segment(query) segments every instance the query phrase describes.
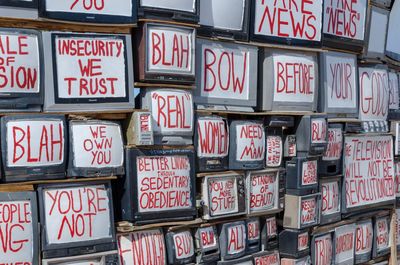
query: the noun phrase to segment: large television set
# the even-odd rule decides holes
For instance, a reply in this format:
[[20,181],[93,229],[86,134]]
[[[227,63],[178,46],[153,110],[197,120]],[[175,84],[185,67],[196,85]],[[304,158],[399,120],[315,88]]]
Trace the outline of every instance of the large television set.
[[119,123],[109,121],[91,120],[87,121],[71,120],[69,123],[69,150],[68,177],[81,176],[87,177],[100,176],[124,175],[124,146],[121,127]]
[[273,216],[265,216],[261,217],[262,230],[261,231],[261,250],[264,251],[268,250],[269,251],[274,250],[278,248],[278,233],[276,215],[271,215]]
[[219,171],[228,170],[229,146],[229,128],[227,119],[219,116],[202,116],[198,115],[196,121],[194,142],[195,144],[197,160],[196,161],[197,170],[200,172]]
[[265,159],[265,147],[266,143],[265,138],[265,130],[262,121],[252,120],[235,120],[230,122],[229,126],[230,134],[230,140],[229,165],[229,169],[234,170],[254,170],[263,168]]
[[2,213],[0,216],[0,234],[2,239],[0,245],[0,251],[1,261],[7,264],[22,264],[39,265],[39,242],[38,219],[38,214],[36,196],[36,192],[0,192],[0,212]]
[[41,33],[35,30],[21,29],[0,28],[0,38],[1,52],[3,60],[1,71],[0,94],[0,110],[3,112],[36,112],[40,111],[43,104],[44,79],[43,60],[42,42]]
[[334,242],[333,233],[329,231],[329,232],[324,233],[320,233],[313,235],[311,242],[311,256],[312,264],[332,264],[333,260],[334,252]]
[[296,259],[307,257],[310,253],[310,238],[308,229],[304,229],[300,230],[296,229],[283,229],[279,234],[279,250],[281,257],[285,258]]
[[38,0],[1,0],[0,3],[0,17],[24,18],[37,19],[38,17]]
[[159,19],[166,20],[181,21],[185,22],[194,23],[199,20],[200,0],[173,0],[175,1],[167,0],[137,0],[138,8],[138,16],[141,18]]
[[141,91],[141,105],[142,109],[150,110],[152,117],[152,127],[154,140],[154,144],[159,145],[189,145],[193,143],[194,121],[194,116],[193,103],[191,91],[174,89],[146,89]]
[[355,264],[358,264],[366,262],[370,260],[371,258],[373,243],[374,231],[371,219],[363,219],[365,220],[361,220],[356,223],[356,238],[357,240],[355,246],[355,250],[354,254],[355,258]]
[[311,227],[319,224],[320,220],[320,193],[314,193],[314,194],[299,196],[295,195],[285,194],[285,208],[283,220],[283,227],[291,229],[301,229]]
[[253,111],[257,104],[257,96],[258,52],[257,47],[248,45],[202,39],[197,39],[196,43],[197,47],[196,52],[197,63],[196,70],[196,83],[197,87],[194,91],[194,98],[197,109],[211,109],[241,111]]
[[323,11],[322,10],[323,0],[313,0],[306,3],[299,0],[294,1],[289,3],[259,0],[252,0],[251,13],[252,20],[250,26],[250,39],[254,41],[267,42],[272,42],[291,45],[314,46],[321,46],[322,24]]
[[93,0],[87,1],[83,0],[73,1],[63,1],[61,2],[49,0],[39,0],[39,16],[43,18],[76,22],[103,24],[131,24],[136,23],[137,18],[136,1],[132,0],[120,0],[113,2],[98,0]]
[[306,195],[317,191],[318,187],[318,157],[310,157],[298,156],[286,161],[286,175],[285,188],[287,194]]
[[280,263],[280,259],[279,252],[276,250],[272,251],[262,251],[258,253],[253,254],[253,264],[256,265],[262,265],[266,264],[271,265],[279,265]]
[[319,54],[321,88],[318,93],[319,99],[318,108],[319,112],[326,112],[328,116],[332,118],[339,117],[344,117],[348,118],[353,117],[357,117],[358,113],[358,79],[357,56],[353,54],[329,51],[330,52],[323,52]]
[[43,259],[41,265],[69,265],[73,264],[80,265],[102,265],[117,264],[118,260],[118,255],[117,250],[113,250],[104,252],[88,254],[76,256],[68,256],[59,258]]
[[117,248],[114,225],[114,217],[112,193],[110,181],[92,181],[79,183],[47,184],[39,185],[38,190],[40,216],[41,234],[42,246],[41,244],[42,256],[45,259],[75,256],[116,250]]
[[328,125],[327,138],[328,142],[326,150],[321,158],[318,163],[318,174],[322,176],[330,176],[340,174],[342,171],[342,163],[343,141],[343,125],[339,123],[329,123]]
[[246,220],[247,230],[247,254],[253,254],[260,251],[261,249],[261,227],[260,218],[258,217],[253,217]]
[[131,39],[130,35],[112,35],[89,33],[70,33],[42,31],[43,40],[45,78],[45,99],[43,108],[45,112],[93,112],[117,110],[127,111],[134,109],[134,93],[132,88],[134,87]]
[[236,222],[223,223],[218,226],[219,240],[220,249],[221,253],[221,260],[231,260],[239,258],[245,255],[247,248],[247,226],[245,221],[234,221]]
[[200,18],[199,23],[201,27],[199,29],[197,34],[209,37],[219,37],[225,39],[225,38],[237,40],[247,41],[249,33],[250,5],[251,0],[200,0]]
[[398,34],[398,26],[400,22],[400,2],[398,1],[394,1],[393,5],[390,12],[389,19],[387,35],[385,52],[386,56],[393,60],[398,61],[400,61],[400,48],[398,44],[400,40],[400,34]]
[[1,141],[2,149],[3,181],[10,182],[50,179],[59,179],[65,177],[65,173],[67,157],[67,141],[68,143],[66,120],[64,116],[60,115],[32,115],[25,115],[5,116],[1,117]]
[[374,235],[373,241],[372,258],[374,259],[385,255],[389,253],[390,253],[391,249],[390,250],[391,245],[389,244],[393,244],[392,240],[390,239],[392,231],[391,231],[390,227],[390,223],[391,219],[389,215],[378,215],[373,217]]
[[318,65],[317,54],[313,52],[298,52],[281,50],[275,49],[265,48],[260,50],[259,62],[260,68],[259,81],[260,87],[258,99],[258,108],[263,111],[288,111],[292,112],[301,111],[314,111],[317,109],[318,89]]
[[321,225],[331,223],[337,222],[341,220],[341,205],[342,201],[341,197],[342,193],[341,191],[342,187],[341,182],[341,176],[336,177],[322,178],[319,181],[319,191],[321,194],[321,216],[320,223]]
[[195,235],[195,243],[197,255],[196,257],[196,261],[198,264],[209,263],[215,262],[219,260],[220,256],[219,241],[218,234],[216,226],[206,226],[197,228]]
[[334,233],[334,243],[333,258],[334,264],[344,265],[349,264],[354,264],[354,253],[356,242],[356,227],[355,222],[351,224],[343,225],[335,228]]
[[327,116],[323,114],[317,114],[313,115],[306,115],[301,118],[296,128],[296,142],[297,152],[300,153],[312,155],[320,155],[324,154],[328,144],[328,127]]
[[165,238],[167,249],[168,264],[172,265],[189,264],[195,261],[195,250],[193,236],[189,229],[185,229],[183,230],[175,231],[171,231],[166,233]]
[[136,35],[136,46],[137,52],[136,61],[135,78],[141,81],[164,83],[168,82],[177,83],[185,83],[189,84],[195,82],[195,51],[196,31],[194,28],[183,26],[175,26],[167,24],[155,23],[147,22],[142,25]]
[[121,179],[115,195],[120,201],[120,218],[125,221],[129,221],[137,224],[154,223],[162,221],[185,220],[192,220],[196,215],[196,211],[195,196],[196,192],[195,187],[194,151],[187,149],[139,149],[131,147],[126,147],[125,152],[126,165],[125,174],[125,178]]
[[323,46],[334,48],[342,50],[347,50],[356,52],[360,52],[363,50],[366,22],[367,11],[369,2],[366,0],[359,0],[351,3],[350,5],[346,2],[323,1],[324,6],[323,9],[324,16],[323,25]]

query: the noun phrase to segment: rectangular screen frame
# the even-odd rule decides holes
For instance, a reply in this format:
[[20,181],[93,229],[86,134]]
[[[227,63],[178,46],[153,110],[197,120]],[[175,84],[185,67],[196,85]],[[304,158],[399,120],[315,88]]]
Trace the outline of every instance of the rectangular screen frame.
[[[341,214],[342,202],[341,198],[342,194],[341,190],[342,188],[341,182],[342,184],[342,179],[340,175],[336,177],[320,178],[318,183],[319,187],[319,192],[321,195],[321,200],[320,221],[320,225],[322,225],[337,222],[341,220]],[[334,213],[327,215],[324,216],[322,213],[322,190],[321,188],[323,183],[327,183],[325,182],[337,182],[339,190],[338,189],[338,194],[340,197],[338,202],[339,204],[339,212]]]
[[142,6],[140,3],[140,0],[137,0],[137,9],[138,17],[140,18],[159,19],[166,20],[179,21],[191,23],[196,23],[199,21],[200,5],[200,0],[193,0],[195,3],[195,12],[188,12],[180,10],[175,10],[163,8]]

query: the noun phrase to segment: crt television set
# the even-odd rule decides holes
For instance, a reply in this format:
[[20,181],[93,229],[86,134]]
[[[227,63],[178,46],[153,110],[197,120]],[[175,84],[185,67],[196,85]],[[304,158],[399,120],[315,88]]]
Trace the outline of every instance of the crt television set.
[[318,187],[318,157],[312,157],[298,156],[286,161],[286,184],[285,182],[286,193],[290,194],[303,195],[309,194],[317,191]]
[[121,128],[120,124],[117,122],[94,120],[83,121],[77,120],[71,120],[69,123],[69,150],[68,177],[81,176],[87,177],[100,176],[124,175],[124,146]]
[[324,153],[318,162],[318,173],[322,176],[330,176],[340,174],[342,171],[342,163],[343,141],[343,125],[338,123],[328,123],[327,139],[328,143],[327,142],[327,147]]
[[324,232],[313,235],[311,242],[311,256],[312,264],[332,264],[333,260],[334,241],[333,234],[330,230],[329,232]]
[[45,78],[45,89],[44,112],[93,112],[119,110],[130,110],[134,108],[133,75],[133,69],[131,39],[130,35],[83,33],[73,33],[51,32],[42,32],[43,40]]
[[247,254],[253,254],[260,251],[261,249],[261,227],[260,218],[258,217],[253,217],[246,220],[247,230]]
[[319,224],[320,220],[320,193],[315,193],[313,194],[300,196],[287,194],[285,196],[285,208],[283,220],[283,227],[291,229],[301,229],[311,227]]
[[262,216],[261,219],[262,230],[261,231],[261,250],[266,251],[270,251],[274,250],[278,248],[278,236],[277,219],[275,215],[271,215],[273,216]]
[[287,258],[296,259],[308,256],[310,253],[310,238],[308,229],[304,229],[300,230],[296,229],[283,229],[279,234],[279,250],[281,257]]
[[310,155],[322,155],[325,151],[328,144],[328,140],[327,136],[328,132],[328,124],[326,115],[322,114],[317,114],[315,115],[306,115],[301,118],[296,128],[296,142],[297,152],[306,153]]
[[321,194],[321,214],[320,225],[325,224],[337,222],[341,220],[341,194],[342,196],[341,190],[342,186],[341,185],[341,177],[340,176],[336,177],[322,178],[319,181],[319,191]]
[[254,111],[253,109],[257,104],[257,84],[258,50],[255,46],[202,39],[198,38],[196,42],[197,47],[196,52],[196,57],[197,61],[196,68],[196,83],[197,87],[194,91],[194,99],[197,109],[211,109],[241,111]]
[[219,240],[220,249],[221,253],[221,260],[231,260],[239,258],[245,255],[247,248],[247,226],[245,221],[234,221],[236,222],[223,223],[218,226]]
[[154,145],[154,140],[152,124],[152,117],[151,112],[147,111],[139,110],[131,114],[131,115],[125,123],[124,130],[125,128],[126,141],[127,145],[133,145],[137,146],[148,145]]
[[159,19],[177,21],[181,21],[185,22],[194,23],[199,20],[200,0],[173,0],[175,1],[167,0],[137,0],[138,8],[138,16],[141,18]]
[[193,236],[189,228],[183,230],[175,231],[171,231],[166,233],[165,238],[167,248],[168,264],[172,265],[189,264],[195,261],[195,250]]
[[3,17],[24,18],[37,19],[38,17],[38,0],[0,0],[0,16]]
[[355,222],[351,224],[343,225],[336,227],[334,231],[333,246],[334,246],[333,253],[333,260],[335,264],[343,265],[350,264],[354,264],[354,254],[355,246],[357,242],[356,235],[356,227]]
[[391,234],[391,230],[390,225],[391,219],[389,215],[377,215],[373,217],[374,234],[373,241],[372,258],[377,258],[385,255],[389,253],[390,253],[390,245],[392,242],[392,240],[390,240]]
[[67,157],[67,143],[68,141],[65,115],[31,115],[2,116],[1,120],[1,130],[2,162],[4,175],[3,181],[8,182],[49,179],[57,179],[64,178],[65,174]]
[[197,255],[196,257],[196,261],[198,264],[209,263],[215,262],[219,260],[220,256],[219,241],[218,234],[216,226],[206,226],[197,228],[195,235],[195,243]]
[[385,52],[386,56],[393,60],[398,61],[400,61],[400,48],[398,44],[400,40],[400,34],[398,34],[398,26],[400,22],[400,2],[398,1],[394,1],[393,5],[390,12],[389,19],[387,35]]
[[41,264],[44,265],[72,265],[70,264],[79,265],[105,265],[118,264],[118,257],[117,250],[108,251],[99,253],[88,254],[77,256],[70,256],[58,258],[43,259]]
[[253,254],[253,264],[258,265],[266,264],[273,265],[279,265],[280,263],[280,256],[278,251],[276,250],[272,251],[262,251],[258,253]]
[[[120,201],[120,213],[122,220],[139,224],[148,223],[154,223],[162,221],[185,220],[191,220],[196,216],[195,189],[194,151],[189,149],[139,149],[126,147],[125,152],[126,163],[125,178],[121,179],[116,196]],[[171,184],[170,179],[174,180]]]
[[361,239],[361,242],[355,246],[355,253],[354,251],[355,259],[355,264],[358,264],[366,262],[370,260],[371,258],[373,243],[374,234],[374,230],[371,219],[363,219],[365,220],[361,220],[356,223],[356,237],[357,239]]
[[94,181],[89,182],[62,184],[49,184],[39,185],[38,190],[40,217],[42,236],[42,257],[45,259],[75,256],[116,250],[117,246],[114,227],[114,217],[112,193],[110,181]]

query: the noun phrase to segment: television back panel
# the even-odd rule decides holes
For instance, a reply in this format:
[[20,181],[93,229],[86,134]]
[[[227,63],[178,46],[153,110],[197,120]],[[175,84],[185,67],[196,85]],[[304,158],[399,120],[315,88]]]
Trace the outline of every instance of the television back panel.
[[320,193],[313,194],[300,196],[285,194],[285,208],[283,220],[283,227],[286,228],[297,229],[301,229],[313,226],[318,225],[320,221]]
[[313,236],[311,242],[311,256],[312,264],[330,265],[334,261],[333,259],[334,241],[333,236],[331,232],[327,232],[329,233],[318,234]]
[[390,253],[390,245],[391,239],[390,241],[391,232],[393,232],[390,228],[390,220],[391,220],[389,216],[376,216],[373,218],[374,232],[372,258],[375,258],[383,256],[389,253]]
[[219,240],[216,226],[206,226],[197,228],[195,236],[196,251],[197,253],[196,260],[197,264],[206,264],[218,261],[220,257]]
[[110,35],[90,33],[77,33],[43,32],[43,44],[45,55],[45,93],[44,112],[89,112],[119,110],[132,110],[134,106],[134,93],[132,88],[134,87],[131,39],[130,35]]
[[318,174],[321,176],[325,176],[341,174],[342,170],[342,164],[343,142],[343,125],[338,123],[337,124],[333,123],[328,123],[328,129],[327,134],[328,142],[327,147],[325,152],[318,162]]
[[141,18],[160,19],[167,20],[180,21],[192,23],[198,22],[199,18],[200,6],[200,0],[142,0],[138,0],[138,16]]
[[322,0],[315,0],[311,1],[306,4],[299,0],[293,1],[288,5],[284,2],[253,0],[251,14],[252,19],[250,27],[251,34],[250,39],[254,41],[267,42],[272,42],[291,45],[314,46],[320,46],[321,42],[322,20],[323,15],[322,8]]
[[354,222],[353,224],[343,225],[335,228],[334,233],[334,248],[333,252],[334,260],[334,264],[347,265],[354,264],[354,253],[356,242],[356,225]]
[[246,254],[252,254],[257,252],[261,250],[261,227],[260,220],[258,217],[254,217],[246,220],[247,230],[247,250]]
[[0,15],[1,17],[24,18],[37,19],[38,17],[38,0],[0,0]]
[[2,161],[4,173],[4,182],[65,178],[67,146],[67,129],[65,117],[61,115],[18,115],[14,116],[3,116],[1,119],[1,131]]
[[400,48],[398,44],[400,40],[400,34],[398,34],[398,26],[400,22],[400,1],[394,1],[394,3],[391,9],[389,17],[388,31],[387,32],[386,47],[385,52],[386,56],[393,60],[398,61],[400,61]]
[[286,182],[285,186],[287,194],[306,195],[317,191],[318,187],[318,157],[304,157],[298,156],[286,161]]
[[342,193],[341,192],[342,185],[341,184],[341,177],[333,177],[320,179],[319,184],[319,190],[321,194],[321,216],[320,225],[324,224],[333,223],[341,220],[341,201],[342,203],[341,197]]
[[278,248],[278,242],[277,223],[276,216],[275,215],[271,216],[261,217],[262,228],[261,235],[261,248],[263,251],[268,250],[273,250]]
[[260,50],[260,68],[259,81],[260,87],[258,99],[258,106],[261,111],[314,111],[317,109],[318,90],[318,69],[317,54],[312,52],[300,52],[286,51],[275,49],[265,48]]
[[198,61],[196,68],[197,83],[197,89],[194,90],[194,100],[198,109],[206,108],[227,110],[250,111],[254,111],[253,109],[257,104],[257,97],[258,49],[254,46],[233,43],[212,41],[198,38],[196,42],[197,46],[196,53],[196,57]]
[[282,130],[281,128],[277,128],[267,127],[266,130],[266,155],[265,153],[266,159],[266,167],[269,168],[277,168],[281,166],[283,158],[283,141]]
[[63,257],[59,258],[43,259],[41,265],[73,265],[71,264],[78,265],[114,265],[118,264],[119,260],[118,259],[118,255],[116,249],[111,251],[84,255]]
[[296,142],[297,152],[306,153],[310,155],[320,155],[324,154],[328,144],[328,137],[327,139],[328,127],[327,116],[323,114],[318,114],[314,115],[306,115],[302,117],[296,129]]
[[39,5],[40,17],[50,19],[62,20],[74,22],[78,22],[102,24],[131,24],[136,23],[137,18],[136,1],[132,0],[120,0],[112,2],[100,0],[80,1],[61,1],[63,2],[48,0],[39,0]]
[[171,232],[166,233],[165,237],[167,249],[168,257],[168,264],[172,265],[187,264],[191,263],[195,261],[195,250],[193,237],[190,230],[184,230]]
[[355,264],[358,264],[366,262],[370,260],[371,258],[373,243],[374,231],[371,219],[366,219],[368,220],[363,220],[356,223],[356,237],[357,239],[361,239],[361,242],[355,246]]
[[293,229],[283,229],[279,234],[279,250],[281,257],[294,259],[298,259],[303,257],[307,257],[310,253],[310,242],[309,231],[306,229],[301,230]]
[[253,254],[253,264],[258,265],[280,265],[280,258],[279,253],[276,249],[275,251],[264,251]]
[[235,221],[237,222],[224,223],[219,225],[218,229],[219,233],[219,242],[221,253],[221,260],[230,260],[238,258],[244,256],[247,249],[247,227],[245,221]]
[[70,142],[69,152],[68,177],[79,176],[83,176],[87,177],[94,176],[103,176],[124,175],[124,146],[120,124],[116,122],[91,120],[87,121],[82,121],[74,120],[69,122],[69,144]]

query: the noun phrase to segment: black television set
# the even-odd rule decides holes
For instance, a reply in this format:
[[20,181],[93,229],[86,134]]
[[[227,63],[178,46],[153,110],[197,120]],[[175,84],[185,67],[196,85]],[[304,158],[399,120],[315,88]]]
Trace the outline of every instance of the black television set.
[[185,220],[192,220],[196,215],[195,193],[196,194],[195,186],[194,151],[187,149],[139,149],[131,147],[126,147],[125,152],[126,165],[125,176],[119,183],[118,190],[115,195],[120,201],[120,218],[125,221],[129,221],[137,224],[154,223],[162,221]]
[[192,23],[196,23],[199,19],[200,5],[200,0],[173,0],[175,1],[167,0],[137,0],[138,8],[138,16],[141,18],[157,19],[177,21],[187,22]]
[[247,249],[246,254],[253,254],[260,251],[261,249],[261,227],[260,218],[258,217],[253,217],[246,220],[247,230]]
[[239,258],[245,255],[247,248],[247,226],[245,221],[234,221],[236,222],[223,223],[218,226],[219,240],[220,249],[221,253],[221,260],[231,260]]
[[327,134],[328,132],[328,127],[327,116],[323,114],[317,114],[313,115],[306,115],[302,117],[296,128],[296,138],[297,152],[306,153],[310,155],[321,155],[325,152],[328,142]]
[[69,159],[67,175],[70,177],[79,176],[89,177],[94,176],[103,176],[124,175],[124,146],[121,127],[119,123],[110,121],[90,120],[86,121],[74,120],[69,121]]
[[391,244],[393,244],[392,240],[390,239],[391,235],[395,231],[391,231],[390,225],[391,219],[389,215],[375,215],[373,218],[374,235],[373,240],[372,258],[374,259],[385,255],[391,252]]
[[0,0],[0,17],[24,18],[37,19],[38,17],[38,0]]
[[316,234],[312,236],[311,245],[311,256],[312,264],[333,264],[334,248],[334,243],[333,232],[330,231],[328,232]]
[[65,1],[39,0],[39,16],[42,18],[76,22],[103,24],[132,24],[136,23],[137,18],[136,1],[132,0],[120,0],[112,2],[101,0],[83,0]]
[[298,156],[293,158],[290,160],[286,161],[286,171],[285,186],[287,194],[306,195],[317,191],[318,187],[318,156],[310,157]]
[[114,215],[111,185],[110,181],[90,181],[81,183],[45,184],[39,185],[38,190],[40,216],[41,234],[41,242],[42,258],[46,259],[76,256],[108,251],[117,250],[117,246],[114,225]]
[[39,265],[39,242],[38,219],[38,214],[36,196],[36,192],[0,192],[0,247],[1,262],[7,264],[22,264]]
[[340,174],[342,171],[342,163],[343,141],[343,125],[339,123],[328,123],[327,139],[328,143],[327,142],[327,147],[323,155],[318,162],[318,174],[321,176],[330,176]]
[[72,265],[70,264],[79,265],[103,265],[118,264],[118,254],[117,250],[112,250],[104,252],[88,254],[76,256],[68,256],[59,258],[43,259],[41,264],[44,265]]
[[300,230],[296,229],[283,229],[279,234],[279,250],[281,257],[293,259],[297,259],[308,256],[310,253],[310,238],[308,229],[304,229]]
[[265,216],[261,217],[261,223],[262,227],[261,234],[261,250],[266,251],[270,251],[274,250],[278,248],[278,232],[276,216],[274,215],[272,216]]
[[285,194],[285,209],[283,218],[283,222],[282,226],[287,229],[301,229],[311,227],[319,224],[320,220],[320,204],[321,202],[320,193],[316,193],[312,194],[300,196],[295,195]]
[[171,231],[166,233],[165,238],[167,250],[168,264],[171,265],[189,264],[195,261],[195,250],[193,236],[189,229],[185,229],[183,230],[175,231]]
[[43,111],[48,112],[88,112],[111,111],[128,111],[134,108],[134,89],[131,35],[125,34],[73,33],[42,31],[43,40],[45,80],[45,93]]
[[398,61],[400,61],[400,48],[398,44],[400,40],[400,34],[398,34],[398,27],[400,20],[400,2],[398,1],[394,1],[393,5],[392,5],[389,17],[389,21],[387,35],[385,51],[386,56],[393,60]]
[[212,225],[213,226],[205,226],[197,228],[195,235],[195,243],[197,256],[196,257],[196,263],[201,264],[214,263],[219,260],[220,256],[219,241],[218,234],[216,226]]
[[25,115],[5,116],[1,117],[1,141],[2,149],[3,181],[8,182],[48,179],[57,179],[65,177],[65,173],[67,157],[67,141],[68,143],[66,120],[63,115]]
[[355,264],[358,264],[363,263],[368,261],[371,259],[373,243],[374,233],[374,231],[371,219],[363,219],[365,220],[361,220],[356,223],[356,237],[355,250],[354,254],[355,256]]
[[321,225],[336,222],[341,220],[341,206],[342,200],[341,198],[342,194],[341,190],[342,188],[341,181],[341,176],[337,177],[321,178],[319,181],[319,191],[321,194],[321,218],[320,223]]
[[353,224],[348,224],[339,226],[334,229],[334,235],[333,242],[334,240],[333,247],[334,245],[333,252],[333,260],[334,264],[343,265],[354,264],[354,254],[356,239],[356,227],[355,223],[351,223]]
[[275,251],[264,251],[257,253],[253,254],[253,265],[279,265],[280,263],[280,256],[278,250],[273,250]]

